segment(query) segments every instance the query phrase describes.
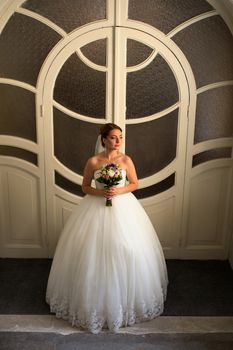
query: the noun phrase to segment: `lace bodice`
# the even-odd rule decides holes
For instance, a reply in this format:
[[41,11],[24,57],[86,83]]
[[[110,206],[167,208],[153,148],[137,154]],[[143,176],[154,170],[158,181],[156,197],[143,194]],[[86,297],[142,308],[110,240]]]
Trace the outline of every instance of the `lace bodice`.
[[[97,181],[96,180],[99,176],[99,171],[101,170],[97,170],[94,172],[94,176],[95,184],[96,188],[101,189],[104,187],[104,184],[100,183]],[[124,169],[122,169],[122,179],[116,187],[124,187],[126,183],[126,170]]]

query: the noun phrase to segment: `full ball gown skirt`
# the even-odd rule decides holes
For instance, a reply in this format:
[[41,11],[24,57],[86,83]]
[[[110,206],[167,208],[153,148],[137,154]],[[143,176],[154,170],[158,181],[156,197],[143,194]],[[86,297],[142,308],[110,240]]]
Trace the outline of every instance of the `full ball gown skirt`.
[[[142,206],[132,193],[126,193],[112,198],[112,207],[105,207],[105,197],[86,195],[71,215],[64,228],[58,243],[52,265],[47,286],[46,299],[51,311],[58,317],[69,321],[72,325],[79,326],[94,333],[99,333],[103,327],[115,332],[121,327],[130,325],[155,318],[162,313],[168,284],[166,265],[161,246],[151,222]],[[126,174],[123,170],[123,179],[118,186],[124,186],[126,181]],[[96,182],[96,187],[101,188],[102,184]]]

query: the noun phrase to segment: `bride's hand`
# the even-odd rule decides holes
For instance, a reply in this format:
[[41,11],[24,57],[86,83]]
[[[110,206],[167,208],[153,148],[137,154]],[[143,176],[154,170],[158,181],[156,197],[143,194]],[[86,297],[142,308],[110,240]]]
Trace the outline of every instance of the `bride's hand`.
[[115,196],[119,194],[120,194],[119,188],[113,186],[111,187],[106,189],[105,192],[105,197],[110,197],[110,198]]

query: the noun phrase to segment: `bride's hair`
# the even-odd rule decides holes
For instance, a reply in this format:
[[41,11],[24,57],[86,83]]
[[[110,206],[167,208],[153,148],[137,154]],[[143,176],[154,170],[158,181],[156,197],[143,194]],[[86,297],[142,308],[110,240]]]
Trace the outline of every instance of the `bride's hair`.
[[108,124],[104,124],[101,128],[100,130],[101,142],[102,146],[105,147],[103,140],[104,139],[108,136],[111,130],[117,129],[121,131],[122,133],[122,129],[117,125],[113,123],[106,123]]

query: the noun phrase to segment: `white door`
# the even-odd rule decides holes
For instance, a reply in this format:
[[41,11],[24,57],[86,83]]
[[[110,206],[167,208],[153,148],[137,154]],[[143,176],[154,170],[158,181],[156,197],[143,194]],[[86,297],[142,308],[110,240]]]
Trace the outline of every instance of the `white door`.
[[[70,213],[79,202],[82,195],[81,189],[82,173],[87,158],[93,154],[99,126],[103,123],[112,121],[120,125],[124,131],[126,152],[131,155],[136,165],[140,181],[139,189],[135,194],[141,201],[156,228],[167,257],[177,257],[179,253],[179,245],[181,234],[182,205],[184,181],[187,128],[188,88],[183,70],[175,56],[164,44],[155,37],[135,29],[110,27],[79,34],[57,53],[49,67],[44,86],[43,106],[45,138],[46,178],[48,233],[51,254],[53,254],[59,235]],[[148,101],[147,90],[130,91],[135,78],[142,82],[147,76],[150,84],[158,85],[160,68],[165,76],[165,91],[169,96],[159,103],[156,99],[157,91],[151,92]],[[143,106],[135,105],[135,97],[148,102]],[[134,51],[139,47],[139,55],[132,55],[130,50]],[[142,59],[140,51],[142,46],[144,51]],[[69,101],[67,106],[63,104],[63,100]],[[63,89],[67,89],[65,97]],[[165,92],[161,91],[161,97]],[[162,90],[163,86],[157,87]]]

